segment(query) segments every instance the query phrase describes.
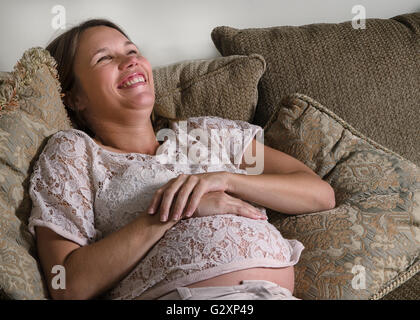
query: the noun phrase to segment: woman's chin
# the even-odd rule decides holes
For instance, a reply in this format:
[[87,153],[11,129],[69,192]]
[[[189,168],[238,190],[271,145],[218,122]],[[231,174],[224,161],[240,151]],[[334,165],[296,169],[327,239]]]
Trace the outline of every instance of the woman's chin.
[[130,108],[135,109],[141,109],[148,108],[152,106],[153,107],[155,100],[154,94],[148,93],[144,93],[137,95],[134,97],[130,98],[127,104]]

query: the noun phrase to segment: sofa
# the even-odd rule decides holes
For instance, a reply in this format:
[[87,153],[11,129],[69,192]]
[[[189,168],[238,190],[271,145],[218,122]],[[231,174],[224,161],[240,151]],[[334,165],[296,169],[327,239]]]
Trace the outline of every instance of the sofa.
[[[211,38],[222,56],[210,59],[184,61],[154,69],[156,100],[152,121],[156,132],[172,121],[193,116],[211,115],[251,122],[264,128],[264,144],[298,158],[334,187],[337,205],[331,210],[298,215],[289,215],[268,209],[269,220],[287,238],[299,239],[306,247],[295,270],[295,296],[307,300],[337,300],[420,299],[420,261],[420,111],[420,12],[402,14],[389,19],[367,19],[365,29],[353,29],[350,21],[339,23],[322,23],[299,26],[275,26],[268,28],[237,29],[229,26],[218,26],[211,31]],[[0,299],[49,299],[36,249],[36,242],[28,231],[27,224],[31,208],[28,185],[34,163],[48,140],[55,132],[77,126],[70,119],[64,106],[54,59],[41,47],[27,49],[12,71],[0,72]]]

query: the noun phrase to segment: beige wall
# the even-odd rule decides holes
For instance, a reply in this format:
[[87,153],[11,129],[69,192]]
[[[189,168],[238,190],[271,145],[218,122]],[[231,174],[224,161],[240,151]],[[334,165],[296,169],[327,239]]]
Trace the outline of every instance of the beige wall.
[[210,34],[214,27],[224,25],[241,28],[286,25],[299,25],[322,22],[339,22],[351,20],[354,15],[351,10],[354,5],[360,4],[366,7],[366,18],[389,18],[396,15],[420,10],[420,0],[293,0],[134,0],[0,0],[0,71],[10,71],[17,60],[27,48],[34,46],[44,46],[60,32],[53,29],[50,23],[54,16],[51,10],[55,5],[62,5],[66,10],[66,22],[69,27],[85,19],[97,17],[108,18],[120,25],[139,46],[154,67],[188,59],[204,59],[214,57],[219,55],[211,41]]

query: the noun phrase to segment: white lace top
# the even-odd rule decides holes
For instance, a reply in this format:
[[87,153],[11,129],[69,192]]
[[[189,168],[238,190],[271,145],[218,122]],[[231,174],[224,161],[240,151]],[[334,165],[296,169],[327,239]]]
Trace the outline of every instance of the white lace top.
[[[72,129],[58,132],[51,137],[34,167],[29,190],[33,205],[29,223],[29,231],[35,236],[34,226],[46,226],[62,236],[82,246],[95,242],[126,225],[140,214],[144,214],[156,190],[181,173],[191,174],[204,172],[227,171],[242,174],[247,174],[239,166],[246,147],[261,128],[243,121],[208,116],[190,118],[186,121],[172,122],[171,128],[175,134],[160,145],[155,155],[135,153],[118,153],[107,150],[97,144],[83,131]],[[303,246],[300,242],[283,238],[278,230],[266,220],[256,220],[231,214],[182,219],[164,235],[130,273],[115,287],[105,294],[104,299],[154,299],[180,286],[184,286],[230,272],[255,267],[279,268],[293,265],[298,262]],[[191,153],[198,150],[199,157],[207,152],[221,161],[217,164],[202,159],[194,160]],[[210,143],[204,144],[204,139],[192,133],[197,127],[207,133]],[[265,213],[265,208],[252,204]]]

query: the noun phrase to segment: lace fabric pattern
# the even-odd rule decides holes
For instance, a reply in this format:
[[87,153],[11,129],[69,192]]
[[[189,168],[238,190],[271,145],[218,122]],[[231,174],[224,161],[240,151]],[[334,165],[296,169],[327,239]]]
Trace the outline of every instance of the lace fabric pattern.
[[32,202],[32,209],[28,225],[30,232],[35,235],[34,226],[45,226],[82,246],[91,243],[95,240],[97,233],[94,226],[94,211],[93,207],[94,191],[89,170],[91,160],[87,151],[86,146],[77,136],[71,134],[58,132],[48,142],[35,165],[30,180],[29,192]]
[[184,286],[216,276],[233,271],[255,267],[265,267],[280,268],[296,264],[303,246],[295,240],[285,240],[276,228],[266,221],[258,221],[230,214],[207,217],[202,217],[182,220],[167,232],[135,269],[105,297],[112,299],[145,299],[156,298],[180,286]]
[[[30,191],[33,207],[29,221],[29,230],[35,236],[35,226],[45,226],[82,246],[95,242],[118,230],[145,212],[156,190],[181,173],[190,174],[223,171],[246,174],[239,166],[242,155],[246,147],[261,128],[243,121],[208,116],[189,118],[186,123],[172,122],[171,128],[175,134],[167,139],[158,149],[156,155],[133,153],[118,153],[106,150],[98,145],[84,132],[74,129],[58,132],[48,142],[34,168],[30,183]],[[266,221],[255,220],[230,214],[182,220],[169,230],[127,276],[103,297],[107,299],[133,299],[145,296],[155,298],[182,285],[186,285],[225,273],[252,267],[283,267],[296,264],[304,245],[297,241],[284,239],[276,228]],[[214,157],[217,161],[205,161],[203,155]],[[204,129],[198,138],[194,129]],[[265,207],[252,204],[264,213]]]

